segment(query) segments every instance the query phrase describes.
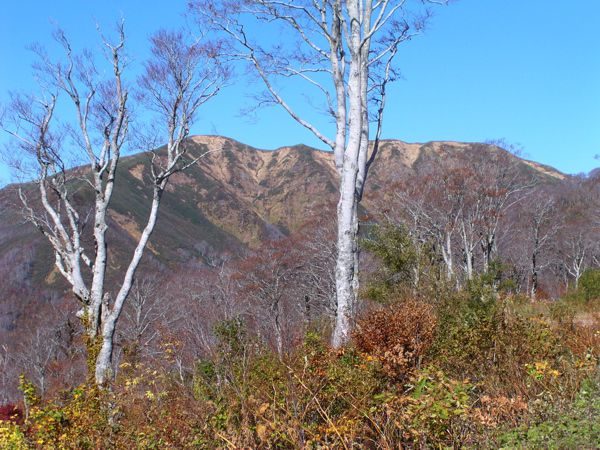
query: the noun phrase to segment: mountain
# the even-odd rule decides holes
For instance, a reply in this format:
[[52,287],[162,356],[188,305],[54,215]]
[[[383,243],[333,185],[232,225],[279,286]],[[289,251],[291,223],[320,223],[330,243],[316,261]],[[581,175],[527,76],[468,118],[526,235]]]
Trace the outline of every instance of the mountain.
[[600,167],[594,169],[589,172],[588,177],[594,179],[600,179]]
[[[185,172],[174,175],[162,202],[158,222],[144,262],[145,266],[173,267],[179,265],[200,266],[228,255],[234,256],[259,246],[264,240],[286,235],[298,229],[316,214],[334,217],[334,209],[337,199],[337,175],[331,153],[300,145],[285,147],[272,151],[259,150],[231,139],[218,136],[195,136],[190,138],[190,153],[196,156],[206,153],[197,163]],[[0,328],[10,322],[13,311],[4,299],[27,295],[22,289],[50,288],[49,293],[64,289],[63,281],[54,267],[51,249],[39,232],[22,219],[22,210],[16,188],[32,189],[32,185],[12,185],[0,190],[0,279],[4,280],[0,288]],[[367,191],[371,193],[389,189],[408,175],[418,175],[452,162],[456,165],[488,159],[496,152],[503,152],[518,164],[524,175],[549,183],[563,182],[567,176],[550,167],[518,158],[493,145],[451,142],[407,143],[396,140],[381,141],[378,157],[369,175]],[[109,236],[111,273],[118,273],[139,235],[148,210],[149,196],[147,166],[150,158],[146,152],[122,158],[110,213],[111,229]],[[89,190],[82,189],[77,194],[77,201],[83,209],[91,197]],[[362,207],[367,212],[371,206],[367,196]]]

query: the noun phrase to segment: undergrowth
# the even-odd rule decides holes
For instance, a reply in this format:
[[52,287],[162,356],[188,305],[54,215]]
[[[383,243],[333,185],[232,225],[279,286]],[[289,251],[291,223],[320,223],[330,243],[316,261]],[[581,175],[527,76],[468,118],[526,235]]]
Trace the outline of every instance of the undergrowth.
[[559,301],[535,302],[512,294],[497,270],[472,281],[459,292],[437,290],[433,300],[424,295],[411,295],[412,289],[396,289],[392,276],[384,279],[385,302],[370,306],[359,320],[351,342],[342,349],[330,349],[322,332],[307,332],[302,343],[285,355],[275,353],[239,319],[222,322],[213,330],[218,343],[209,357],[196,361],[193,369],[184,373],[175,369],[178,341],[164,342],[165,354],[162,361],[123,360],[111,389],[99,389],[87,383],[48,399],[40,399],[33,384],[21,378],[22,404],[0,407],[0,449],[47,449],[280,448],[374,448],[600,448],[600,309],[596,299],[596,274],[584,278],[581,289]]
[[579,327],[552,319],[557,305],[548,305],[533,315],[523,299],[490,295],[475,286],[435,306],[421,301],[399,299],[364,316],[350,345],[340,350],[330,349],[320,334],[308,332],[302,345],[282,359],[249,333],[240,319],[220,324],[215,331],[220,343],[213,356],[197,362],[194,371],[183,380],[167,369],[124,362],[110,391],[85,384],[43,403],[37,396],[33,385],[22,379],[25,413],[16,408],[0,422],[0,447],[11,449],[40,448],[46,449],[195,448],[417,448],[579,448],[600,446],[600,413],[598,373],[599,330],[589,333]]

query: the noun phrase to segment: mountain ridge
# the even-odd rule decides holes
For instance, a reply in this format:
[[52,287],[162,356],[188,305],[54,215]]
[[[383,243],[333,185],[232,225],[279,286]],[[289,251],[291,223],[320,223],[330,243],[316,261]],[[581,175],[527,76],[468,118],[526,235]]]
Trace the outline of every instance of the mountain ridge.
[[[297,230],[315,214],[333,214],[337,196],[337,173],[334,166],[333,153],[304,145],[284,146],[274,150],[259,149],[227,137],[214,135],[190,135],[190,153],[196,156],[206,153],[196,164],[185,172],[174,175],[163,200],[156,229],[146,258],[148,264],[169,265],[180,263],[202,265],[238,254],[245,249],[257,248],[265,240],[286,235]],[[388,188],[410,174],[418,174],[454,158],[471,158],[483,151],[492,152],[499,148],[488,144],[436,141],[421,143],[408,143],[393,139],[381,140],[378,156],[369,175],[367,192]],[[111,223],[110,244],[120,249],[112,257],[112,268],[117,271],[139,235],[149,202],[147,183],[148,151],[122,157],[109,218]],[[0,190],[0,262],[17,247],[32,247],[33,257],[27,264],[30,279],[53,285],[51,249],[33,226],[23,226],[16,189],[23,184],[12,184]],[[569,176],[553,168],[511,156],[542,181],[567,181]],[[78,193],[78,201],[81,206],[91,200],[91,193]],[[363,206],[368,210],[370,206],[367,197]],[[72,170],[85,170],[83,166]]]

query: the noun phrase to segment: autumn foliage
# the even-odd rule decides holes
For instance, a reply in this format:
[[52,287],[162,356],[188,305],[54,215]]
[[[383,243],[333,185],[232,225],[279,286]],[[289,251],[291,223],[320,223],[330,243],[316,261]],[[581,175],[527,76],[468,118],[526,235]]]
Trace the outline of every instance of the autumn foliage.
[[[413,259],[414,249],[405,245],[406,252],[397,252],[396,238],[406,242],[406,230],[378,235],[386,239],[371,247],[386,267],[373,266],[373,275],[364,285],[385,295],[366,298],[361,304],[352,341],[340,350],[328,346],[331,278],[327,270],[332,252],[321,239],[284,238],[217,271],[204,269],[175,278],[157,276],[149,283],[138,282],[118,336],[121,353],[110,389],[98,389],[92,381],[75,383],[65,376],[61,385],[40,359],[21,383],[18,410],[8,405],[0,419],[0,448],[78,449],[265,448],[586,448],[600,444],[600,377],[600,305],[593,294],[595,276],[583,276],[580,288],[557,300],[534,300],[515,294],[503,264],[495,264],[457,290],[426,252]],[[77,328],[66,326],[39,335],[39,349],[56,347],[63,375],[80,356],[67,351],[79,344]],[[418,284],[412,278],[416,270],[422,270]]]
[[358,323],[357,330],[353,336],[358,349],[379,362],[385,374],[396,379],[405,379],[416,369],[420,367],[423,356],[433,342],[436,325],[436,319],[432,307],[422,302],[410,300],[396,303],[391,307],[374,312]]

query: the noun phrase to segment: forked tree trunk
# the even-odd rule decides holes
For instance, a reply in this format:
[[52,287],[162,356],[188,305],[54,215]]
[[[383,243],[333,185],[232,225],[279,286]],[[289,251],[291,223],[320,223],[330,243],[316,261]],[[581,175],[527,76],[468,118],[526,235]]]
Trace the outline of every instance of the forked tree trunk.
[[[411,37],[410,25],[405,19],[404,1],[338,0],[303,2],[295,0],[250,0],[241,2],[238,10],[207,0],[191,0],[192,8],[240,47],[241,53],[257,71],[273,101],[278,104],[297,122],[334,150],[336,168],[340,177],[337,217],[338,226],[336,272],[336,315],[332,341],[334,348],[344,345],[348,338],[359,286],[358,273],[359,258],[357,250],[358,222],[357,213],[369,167],[377,152],[375,146],[369,158],[369,110],[375,97],[380,106],[377,112],[377,140],[380,134],[386,83],[393,79],[392,62],[399,44]],[[302,79],[323,93],[327,103],[327,112],[335,118],[336,130],[335,139],[329,138],[316,127],[301,117],[276,89],[273,81],[279,76]],[[262,48],[252,42],[252,33],[238,17],[246,15],[255,15],[260,23],[278,22],[287,24],[303,50],[295,56],[276,48]],[[311,78],[316,73],[329,73],[332,77],[333,86],[321,84],[321,77]],[[266,67],[281,54],[286,63],[277,67]],[[414,23],[415,35],[422,29],[421,18]],[[446,0],[435,0],[434,3],[442,3]],[[370,72],[376,68],[376,76]]]
[[95,380],[98,386],[105,385],[112,375],[112,361],[114,341],[114,336],[117,322],[120,316],[124,304],[130,292],[133,285],[135,275],[149,239],[155,227],[161,199],[167,180],[163,180],[159,185],[155,186],[153,195],[153,199],[148,221],[139,240],[125,275],[124,280],[113,305],[109,312],[109,305],[103,305],[101,332],[101,346],[96,359],[95,372]]

